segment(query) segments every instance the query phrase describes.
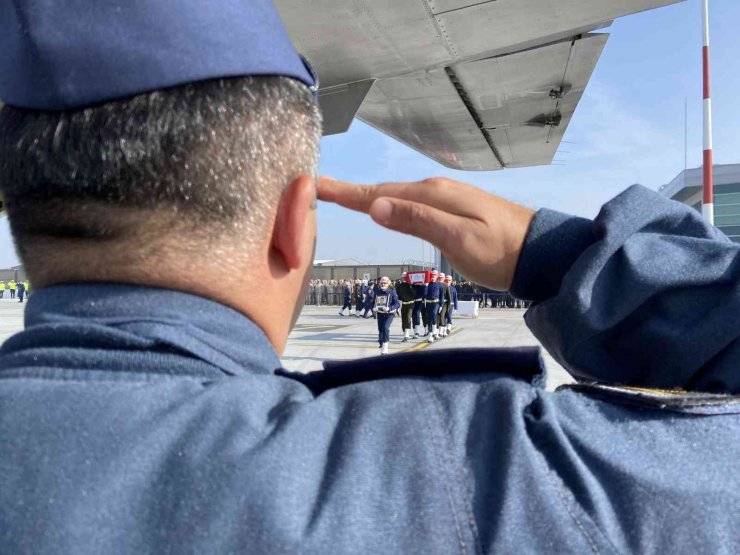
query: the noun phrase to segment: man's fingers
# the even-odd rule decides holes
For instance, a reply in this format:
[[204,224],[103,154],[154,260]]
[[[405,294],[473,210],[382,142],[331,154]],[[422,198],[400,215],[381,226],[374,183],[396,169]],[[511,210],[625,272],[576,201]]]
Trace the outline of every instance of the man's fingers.
[[464,219],[453,215],[425,204],[393,198],[383,197],[374,200],[367,211],[376,223],[393,230],[418,237],[431,243],[444,251],[448,248],[450,238],[460,226],[466,225]]
[[347,208],[367,213],[371,205],[377,198],[384,197],[395,198],[430,205],[450,213],[471,218],[477,218],[479,204],[476,200],[483,192],[473,187],[442,178],[433,178],[418,182],[384,183],[374,186],[358,185],[323,177],[318,180],[318,199],[335,203]]
[[387,183],[376,186],[364,186],[323,178],[318,183],[318,198],[355,210],[367,213],[378,223],[390,229],[422,238],[439,247],[454,264],[466,275],[492,287],[510,288],[520,253],[534,215],[533,211],[469,186],[444,178],[435,178],[416,183]]
[[345,182],[334,180],[330,178],[320,177],[317,183],[317,195],[320,201],[332,202],[344,207],[367,213],[372,200],[370,197],[371,187],[367,186],[362,186]]

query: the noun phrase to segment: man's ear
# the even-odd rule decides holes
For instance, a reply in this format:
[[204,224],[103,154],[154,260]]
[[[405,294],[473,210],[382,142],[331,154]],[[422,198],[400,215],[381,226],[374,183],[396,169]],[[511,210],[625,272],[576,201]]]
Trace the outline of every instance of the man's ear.
[[315,210],[316,196],[315,182],[313,178],[303,175],[292,180],[282,193],[278,207],[272,238],[272,248],[281,255],[288,270],[299,269],[306,264],[306,257],[313,257],[313,250],[314,238],[311,233],[311,213]]

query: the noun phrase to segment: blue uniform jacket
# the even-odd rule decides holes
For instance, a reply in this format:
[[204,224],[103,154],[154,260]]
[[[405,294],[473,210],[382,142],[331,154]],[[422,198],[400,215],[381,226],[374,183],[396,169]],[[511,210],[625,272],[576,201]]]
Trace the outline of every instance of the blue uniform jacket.
[[393,313],[400,308],[401,304],[397,294],[395,290],[390,287],[384,291],[379,288],[375,291],[375,296],[385,295],[389,295],[388,312]]
[[71,285],[39,289],[27,304],[26,329],[0,348],[0,545],[5,553],[251,553],[481,554],[485,553],[734,553],[740,543],[740,343],[740,266],[738,248],[688,208],[636,187],[608,204],[594,222],[542,210],[535,218],[517,270],[514,292],[535,301],[525,320],[547,347],[583,381],[555,392],[545,392],[539,354],[535,349],[430,351],[350,362],[327,362],[325,371],[302,376],[286,374],[263,332],[244,316],[220,304],[185,293],[122,285]]
[[424,299],[426,295],[427,286],[424,284],[414,284],[413,287],[415,294],[415,300],[418,299]]
[[350,302],[351,300],[351,287],[347,286],[343,286],[343,300],[345,304]]
[[374,294],[373,287],[366,285],[368,286],[363,285],[361,291],[363,298],[363,307],[367,310],[371,309],[374,304]]
[[451,304],[454,309],[457,310],[458,308],[458,294],[455,286],[450,285],[451,300]]
[[428,300],[434,301],[435,299],[441,303],[443,300],[443,288],[441,283],[437,282],[432,282],[427,284],[425,294],[425,299]]

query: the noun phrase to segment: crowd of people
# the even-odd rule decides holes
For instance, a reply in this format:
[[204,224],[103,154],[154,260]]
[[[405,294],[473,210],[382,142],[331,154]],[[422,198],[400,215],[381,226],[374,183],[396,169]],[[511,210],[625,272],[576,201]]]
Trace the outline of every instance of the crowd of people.
[[406,278],[406,272],[393,282],[385,276],[377,280],[372,279],[322,280],[315,279],[310,281],[305,304],[341,306],[338,315],[377,320],[378,328],[378,343],[382,354],[388,354],[388,344],[390,340],[390,326],[396,316],[401,317],[403,337],[402,342],[420,338],[430,343],[448,336],[452,330],[452,316],[458,308],[458,302],[464,300],[477,301],[481,307],[486,307],[490,299],[491,307],[520,306],[526,305],[507,294],[492,291],[467,282],[458,282],[449,275],[433,270],[427,282],[410,284]]
[[[364,283],[373,287],[379,282],[379,278],[367,280],[359,279],[314,279],[310,280],[305,301],[305,305],[319,305],[340,306],[344,304],[344,287],[348,284],[354,293]],[[514,297],[507,292],[496,291],[469,281],[459,281],[453,280],[452,283],[457,289],[459,300],[464,301],[477,301],[480,308],[528,308],[529,302]],[[401,280],[396,280],[394,285]],[[356,293],[352,296],[357,297]]]
[[26,280],[17,282],[12,279],[7,282],[3,281],[0,281],[0,299],[6,298],[4,293],[8,290],[9,299],[18,299],[18,302],[22,303],[24,301],[24,297],[28,297],[30,294],[30,283]]

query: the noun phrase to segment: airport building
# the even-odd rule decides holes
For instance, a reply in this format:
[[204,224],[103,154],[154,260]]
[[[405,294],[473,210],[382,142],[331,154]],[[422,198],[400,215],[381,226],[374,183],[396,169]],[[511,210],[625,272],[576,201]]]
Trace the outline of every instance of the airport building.
[[365,263],[352,259],[343,259],[341,260],[315,260],[312,268],[311,279],[329,280],[350,279],[362,279],[369,276],[369,279],[378,279],[384,275],[396,280],[405,271],[412,271],[430,268],[421,261],[410,261],[379,263]]
[[[714,179],[715,225],[735,242],[740,242],[740,164],[714,165]],[[682,171],[669,183],[660,188],[660,192],[670,198],[684,203],[701,212],[702,204],[702,168],[694,168]]]
[[18,265],[10,268],[4,269],[0,269],[0,281],[6,282],[12,280],[17,281],[23,281],[27,280],[27,276],[25,271],[22,265]]

